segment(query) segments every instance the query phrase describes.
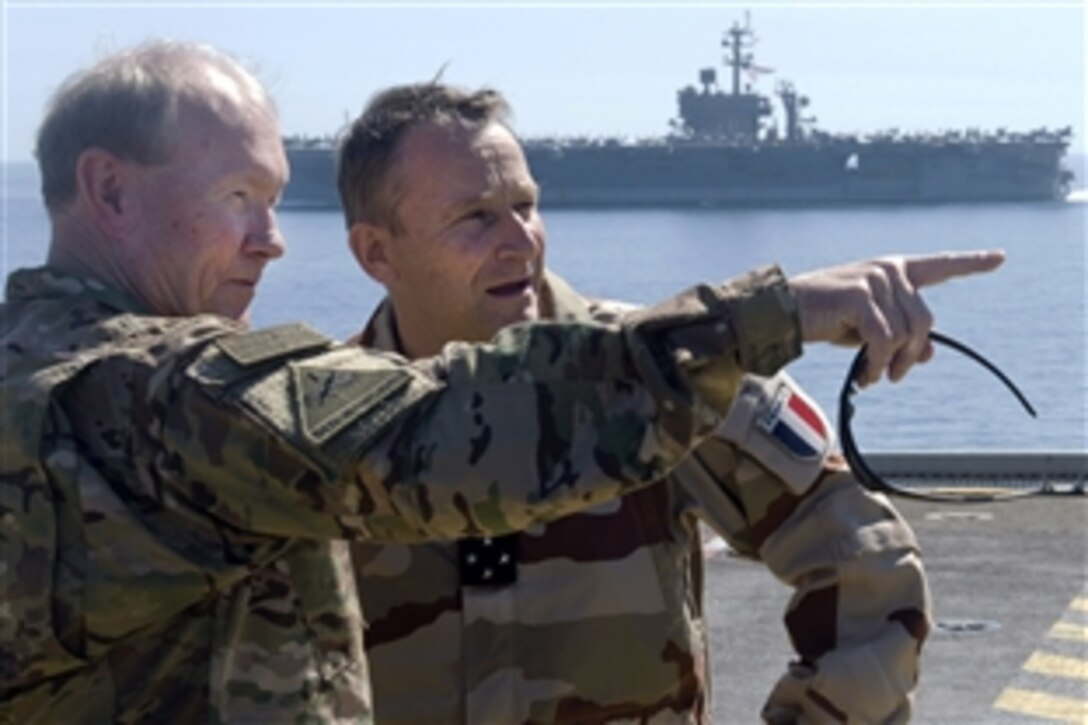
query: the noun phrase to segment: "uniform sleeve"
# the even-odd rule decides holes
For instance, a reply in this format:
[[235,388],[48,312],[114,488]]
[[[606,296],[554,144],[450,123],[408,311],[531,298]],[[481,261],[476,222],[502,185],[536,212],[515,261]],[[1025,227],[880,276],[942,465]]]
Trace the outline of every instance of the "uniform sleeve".
[[[695,288],[621,325],[539,323],[505,329],[488,346],[451,345],[438,358],[411,364],[392,356],[346,347],[290,354],[286,360],[248,352],[255,345],[229,340],[212,343],[178,374],[157,377],[148,407],[162,416],[148,443],[162,447],[160,478],[212,516],[223,528],[270,535],[357,538],[404,542],[504,533],[579,510],[660,479],[721,422],[730,395],[748,368],[783,364],[799,353],[799,333],[793,301],[779,272],[768,269],[729,284]],[[766,319],[769,311],[776,315],[775,335],[747,330],[753,319]]]
[[721,428],[675,471],[682,498],[741,554],[762,560],[777,577],[794,590],[785,614],[785,625],[799,659],[790,663],[769,697],[762,714],[769,723],[840,723],[905,722],[910,717],[921,649],[930,627],[931,609],[928,588],[916,540],[909,526],[885,498],[861,487],[831,448],[830,430],[816,407],[786,375],[766,379],[748,378]]

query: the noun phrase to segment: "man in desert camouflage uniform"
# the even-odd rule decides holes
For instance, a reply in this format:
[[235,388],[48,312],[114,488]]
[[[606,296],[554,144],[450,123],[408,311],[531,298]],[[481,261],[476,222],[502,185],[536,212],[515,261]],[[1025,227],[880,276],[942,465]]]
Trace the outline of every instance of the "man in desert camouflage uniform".
[[[283,252],[273,209],[288,171],[274,111],[260,84],[236,63],[209,48],[161,42],[109,57],[63,84],[46,116],[36,144],[52,231],[47,266],[12,273],[0,318],[0,442],[0,722],[370,722],[372,714],[357,592],[345,540],[413,541],[501,534],[602,502],[659,479],[720,422],[745,372],[772,373],[799,352],[801,340],[845,339],[869,326],[840,269],[787,280],[771,269],[718,286],[702,286],[620,324],[536,324],[503,331],[489,345],[453,347],[418,363],[334,344],[299,324],[249,333],[243,323],[263,266]],[[924,357],[916,335],[888,341],[869,372],[877,377],[903,350]],[[464,424],[470,419],[490,430],[485,441]],[[994,266],[1000,258],[983,256],[968,266]],[[903,303],[884,304],[867,294],[887,314]]]
[[[927,588],[913,533],[885,499],[860,488],[830,447],[830,429],[818,410],[785,374],[767,378],[748,377],[723,426],[666,480],[624,498],[509,536],[417,545],[366,543],[354,544],[378,720],[391,723],[703,722],[708,718],[708,668],[702,595],[703,563],[697,520],[706,521],[742,555],[760,559],[795,591],[785,623],[800,658],[780,680],[762,715],[771,721],[893,722],[909,718],[921,647],[929,626]],[[588,302],[543,267],[544,229],[537,207],[538,191],[516,140],[506,126],[507,107],[498,93],[431,85],[394,87],[375,97],[341,142],[339,180],[352,248],[362,268],[389,291],[358,338],[362,345],[414,355],[429,355],[451,340],[487,340],[505,323],[537,318],[614,322],[631,310],[615,303]],[[480,421],[465,422],[474,435],[488,435]]]

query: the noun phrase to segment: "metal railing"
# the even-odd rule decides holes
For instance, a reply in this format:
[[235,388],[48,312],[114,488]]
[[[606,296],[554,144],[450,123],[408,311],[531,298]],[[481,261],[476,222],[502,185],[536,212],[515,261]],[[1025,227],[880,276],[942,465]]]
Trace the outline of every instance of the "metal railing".
[[884,451],[865,454],[872,468],[882,476],[908,487],[977,489],[984,488],[1015,489],[1045,487],[1048,492],[1085,495],[1088,484],[1088,452],[1072,451],[1012,451],[994,452],[972,451]]

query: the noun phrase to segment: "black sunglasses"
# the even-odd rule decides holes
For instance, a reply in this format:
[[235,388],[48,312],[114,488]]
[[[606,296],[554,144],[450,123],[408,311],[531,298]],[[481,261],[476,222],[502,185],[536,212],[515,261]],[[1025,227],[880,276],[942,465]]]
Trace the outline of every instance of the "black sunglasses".
[[[1049,492],[1049,487],[1045,485],[1003,493],[929,493],[900,487],[886,481],[869,466],[857,447],[851,426],[855,409],[852,397],[859,391],[856,381],[866,362],[866,348],[862,347],[855,357],[839,396],[838,427],[844,457],[858,480],[868,489],[906,498],[929,501],[964,503],[989,502],[1011,500]],[[928,335],[932,342],[951,348],[980,364],[997,377],[1012,393],[1032,417],[1036,417],[1036,411],[1021,391],[999,368],[980,354],[961,342],[932,330]]]

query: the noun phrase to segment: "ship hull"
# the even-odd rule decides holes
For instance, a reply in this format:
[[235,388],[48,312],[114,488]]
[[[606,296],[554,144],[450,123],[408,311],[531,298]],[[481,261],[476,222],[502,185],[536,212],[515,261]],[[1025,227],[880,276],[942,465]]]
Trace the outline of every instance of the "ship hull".
[[289,179],[282,196],[281,206],[285,208],[300,209],[311,208],[315,209],[340,208],[340,203],[336,184],[335,151],[329,146],[292,147],[289,143],[286,148],[289,171]]
[[[913,142],[895,141],[883,142],[834,140],[824,143],[740,145],[657,142],[647,144],[528,142],[524,145],[530,168],[541,189],[542,207],[737,206],[775,206],[841,204],[926,204],[952,202],[1001,202],[1057,200],[1067,195],[1071,176],[1061,165],[1065,144],[1060,141]],[[326,148],[287,148],[292,177],[283,197],[285,207],[339,207],[335,188],[333,150]]]

